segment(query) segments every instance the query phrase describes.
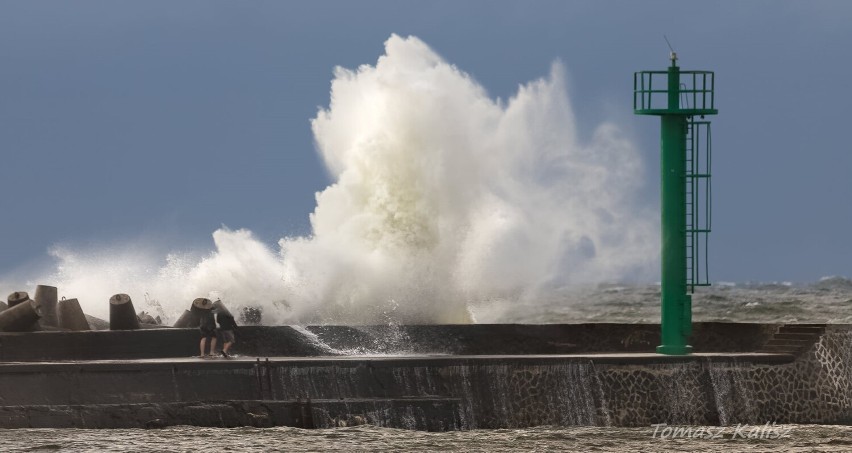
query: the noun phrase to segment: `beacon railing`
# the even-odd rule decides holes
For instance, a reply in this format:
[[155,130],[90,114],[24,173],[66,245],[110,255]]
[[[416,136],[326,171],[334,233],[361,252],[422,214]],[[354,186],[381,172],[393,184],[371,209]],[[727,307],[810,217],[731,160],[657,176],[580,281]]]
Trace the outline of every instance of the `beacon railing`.
[[669,91],[667,83],[669,71],[642,71],[634,73],[634,84],[633,107],[636,114],[658,115],[665,114],[700,115],[719,113],[715,107],[714,82],[714,71],[690,70],[692,71],[679,71],[679,105],[677,110],[670,110],[668,103],[668,95]]

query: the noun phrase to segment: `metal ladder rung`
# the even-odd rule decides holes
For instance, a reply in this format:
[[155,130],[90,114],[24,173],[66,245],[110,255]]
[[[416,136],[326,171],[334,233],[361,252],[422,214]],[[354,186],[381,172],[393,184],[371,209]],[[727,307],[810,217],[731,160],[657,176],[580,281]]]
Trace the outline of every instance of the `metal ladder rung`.
[[710,233],[709,220],[709,206],[710,150],[709,123],[702,121],[694,121],[690,118],[687,129],[686,140],[685,172],[684,179],[686,200],[685,205],[687,213],[685,221],[685,250],[687,281],[687,288],[691,293],[696,287],[709,285],[709,279],[702,256],[706,253],[706,234]]

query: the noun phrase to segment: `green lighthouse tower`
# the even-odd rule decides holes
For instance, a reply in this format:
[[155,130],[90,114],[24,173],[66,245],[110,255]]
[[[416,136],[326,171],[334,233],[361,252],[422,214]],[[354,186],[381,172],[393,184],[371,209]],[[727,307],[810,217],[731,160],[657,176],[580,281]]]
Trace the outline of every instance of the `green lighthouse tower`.
[[656,348],[658,353],[672,355],[690,354],[692,348],[688,343],[692,327],[692,312],[691,295],[695,287],[710,285],[707,270],[707,237],[710,230],[710,165],[711,159],[710,122],[703,120],[705,115],[718,114],[714,101],[714,73],[710,71],[682,71],[677,64],[677,55],[673,50],[670,55],[671,65],[664,71],[642,71],[634,73],[634,114],[660,116],[661,120],[661,321],[661,345]]

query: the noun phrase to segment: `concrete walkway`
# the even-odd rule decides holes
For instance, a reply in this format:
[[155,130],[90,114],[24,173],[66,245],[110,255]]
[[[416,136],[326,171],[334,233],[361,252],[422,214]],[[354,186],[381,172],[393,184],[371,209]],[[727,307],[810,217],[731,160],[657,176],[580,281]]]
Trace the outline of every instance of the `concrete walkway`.
[[475,362],[482,363],[579,363],[624,364],[682,363],[695,362],[744,362],[768,364],[781,364],[793,362],[794,358],[791,354],[769,353],[712,353],[696,353],[684,356],[672,356],[653,353],[621,353],[510,355],[445,355],[441,354],[395,355],[366,355],[299,357],[272,357],[238,356],[226,359],[222,357],[208,358],[191,357],[118,360],[50,361],[30,362],[0,362],[0,370],[26,369],[63,367],[95,366],[99,368],[138,366],[149,366],[182,364],[203,367],[207,365],[218,367],[230,365],[237,367],[256,364],[257,362],[298,366],[312,366],[339,363],[364,362],[390,364],[416,363],[421,366],[458,364]]

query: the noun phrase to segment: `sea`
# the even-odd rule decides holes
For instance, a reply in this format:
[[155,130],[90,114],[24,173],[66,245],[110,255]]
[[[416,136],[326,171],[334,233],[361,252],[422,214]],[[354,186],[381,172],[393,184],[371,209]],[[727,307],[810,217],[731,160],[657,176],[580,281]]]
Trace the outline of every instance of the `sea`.
[[[696,288],[692,296],[693,321],[700,322],[830,323],[852,323],[852,280],[839,276],[827,276],[813,282],[798,283],[792,282],[717,282],[710,286]],[[473,305],[471,310],[477,323],[518,323],[541,324],[594,322],[634,323],[660,323],[660,284],[606,284],[569,287],[547,292],[548,296],[494,301]]]
[[[114,430],[54,429],[30,429],[0,430],[0,445],[5,452],[64,451],[99,452],[185,452],[210,451],[255,452],[396,451],[417,451],[502,452],[519,451],[542,452],[564,451],[569,452],[735,452],[852,452],[852,426],[774,425],[770,433],[765,426],[750,427],[691,427],[693,435],[663,438],[659,427],[635,428],[595,427],[538,427],[523,429],[478,430],[435,433],[365,426],[312,430],[282,427],[272,428],[216,428],[172,427],[158,430],[124,429]],[[762,433],[749,438],[748,433],[755,429]],[[694,434],[704,428],[700,435]]]
[[[206,451],[265,452],[380,451],[450,451],[473,452],[532,451],[619,452],[631,451],[652,452],[852,452],[852,426],[800,425],[775,425],[767,421],[766,425],[704,426],[677,427],[657,426],[628,428],[591,426],[544,426],[521,429],[478,430],[436,433],[367,426],[309,430],[283,427],[269,428],[204,428],[180,426],[154,430],[134,429],[99,430],[83,429],[24,429],[0,430],[0,452],[68,451],[99,452],[183,452]],[[841,277],[826,277],[815,282],[731,283],[719,282],[710,287],[696,289],[693,299],[694,321],[806,323],[852,323],[852,280]],[[473,306],[471,310],[477,322],[498,323],[569,323],[590,322],[659,323],[659,285],[601,284],[592,286],[567,288],[551,292],[550,296],[527,302],[497,300]]]

